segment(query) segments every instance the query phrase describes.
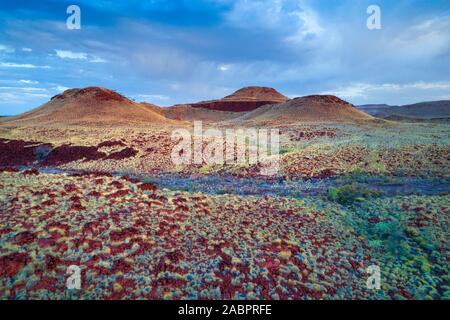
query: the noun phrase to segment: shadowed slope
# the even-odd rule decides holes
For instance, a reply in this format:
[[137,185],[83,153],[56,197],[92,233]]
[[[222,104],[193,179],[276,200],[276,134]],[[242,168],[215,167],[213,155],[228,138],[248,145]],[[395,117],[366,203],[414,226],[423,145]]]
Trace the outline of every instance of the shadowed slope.
[[266,87],[258,87],[254,86],[252,87],[247,87],[240,89],[234,93],[222,99],[217,100],[205,101],[191,104],[192,107],[197,108],[203,108],[220,111],[243,112],[254,110],[264,105],[283,102],[287,101],[289,99],[272,88]]

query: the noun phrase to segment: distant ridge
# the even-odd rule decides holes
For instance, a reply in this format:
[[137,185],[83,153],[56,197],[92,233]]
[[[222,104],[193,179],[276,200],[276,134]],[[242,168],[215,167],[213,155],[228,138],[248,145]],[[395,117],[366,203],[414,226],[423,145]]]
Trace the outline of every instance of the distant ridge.
[[450,100],[441,100],[439,101],[435,101],[423,102],[407,105],[400,106],[396,106],[384,109],[377,113],[376,116],[384,118],[397,119],[424,119],[422,120],[431,119],[450,119]]

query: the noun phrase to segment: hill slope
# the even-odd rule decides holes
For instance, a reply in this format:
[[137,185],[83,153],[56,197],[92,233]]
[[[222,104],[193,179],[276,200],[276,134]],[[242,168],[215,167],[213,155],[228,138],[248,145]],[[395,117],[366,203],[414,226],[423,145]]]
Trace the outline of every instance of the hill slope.
[[174,122],[140,104],[136,103],[117,93],[111,90],[99,87],[88,87],[81,89],[69,89],[58,95],[53,97],[50,101],[37,108],[18,116],[2,119],[2,122],[18,124],[38,125],[47,124],[91,124],[100,123],[104,124],[137,123],[168,124]]
[[197,108],[203,108],[220,111],[243,112],[254,110],[263,105],[285,102],[289,99],[272,88],[266,87],[251,86],[253,87],[245,87],[238,90],[232,94],[221,99],[217,100],[205,101],[191,104],[192,107]]
[[263,106],[236,119],[237,122],[243,122],[281,124],[303,122],[354,122],[374,119],[373,117],[359,110],[348,102],[344,101],[337,97],[328,95],[316,95],[303,97],[293,99],[283,103],[269,105]]
[[141,103],[148,108],[155,112],[160,114],[169,119],[181,121],[193,121],[216,122],[225,121],[239,117],[242,113],[233,112],[227,111],[221,111],[204,108],[196,108],[189,105],[177,105],[169,107],[160,107],[148,104],[149,103]]

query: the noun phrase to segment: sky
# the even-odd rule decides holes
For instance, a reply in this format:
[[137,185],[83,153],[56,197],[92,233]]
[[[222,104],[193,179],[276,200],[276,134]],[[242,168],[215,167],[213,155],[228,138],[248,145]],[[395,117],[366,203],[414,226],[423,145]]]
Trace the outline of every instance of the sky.
[[[38,1],[0,0],[0,115],[15,115],[36,107],[68,88],[94,86],[100,86],[115,90],[137,101],[144,101],[163,106],[220,98],[244,86],[255,85],[273,87],[291,98],[311,94],[334,94],[354,104],[384,103],[398,105],[425,101],[450,99],[450,0],[227,0],[150,0],[146,1],[80,0],[42,0]],[[378,5],[381,11],[381,29],[369,30],[366,23],[369,16],[366,9],[373,4]],[[70,15],[66,13],[69,5],[77,5],[81,11],[80,29],[68,29],[66,22]]]

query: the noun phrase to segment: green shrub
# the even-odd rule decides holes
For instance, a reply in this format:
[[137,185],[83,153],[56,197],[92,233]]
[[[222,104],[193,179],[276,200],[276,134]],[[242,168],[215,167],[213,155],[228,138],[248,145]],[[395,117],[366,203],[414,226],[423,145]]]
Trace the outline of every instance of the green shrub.
[[199,173],[204,175],[209,173],[212,169],[213,168],[209,165],[204,165],[199,169]]
[[286,147],[280,147],[279,152],[280,155],[292,152],[293,150],[292,148]]
[[333,188],[329,188],[328,191],[327,196],[330,201],[332,201],[336,202],[338,198],[339,192],[338,188],[332,187]]
[[369,189],[361,188],[355,185],[345,185],[347,186],[329,188],[328,191],[327,196],[330,201],[336,202],[342,205],[351,205],[359,201],[362,201],[369,198],[373,198],[381,196],[381,192],[377,190],[373,190]]
[[371,248],[378,249],[383,248],[384,244],[382,240],[376,239],[374,240],[370,240],[368,241],[369,245]]

